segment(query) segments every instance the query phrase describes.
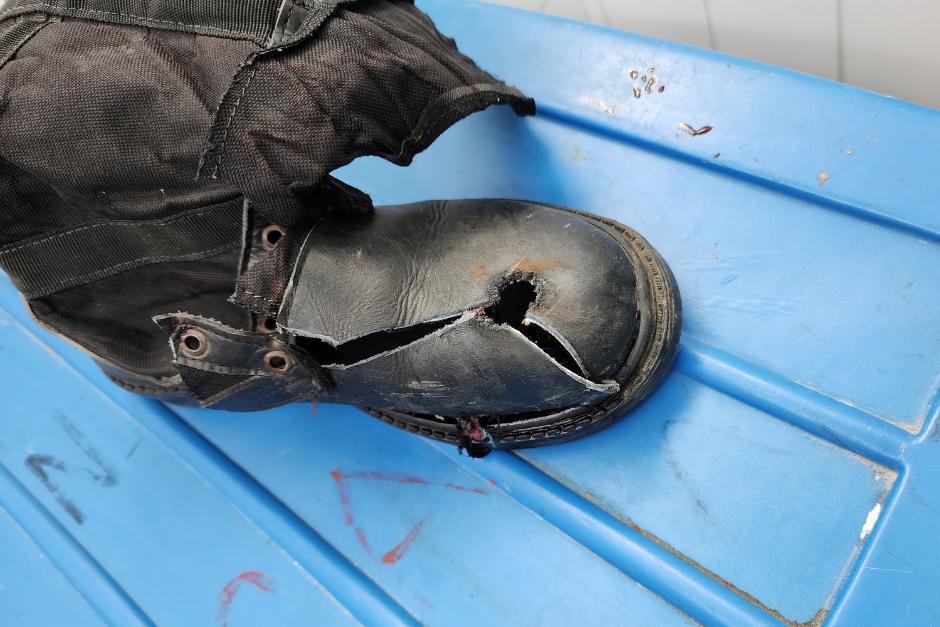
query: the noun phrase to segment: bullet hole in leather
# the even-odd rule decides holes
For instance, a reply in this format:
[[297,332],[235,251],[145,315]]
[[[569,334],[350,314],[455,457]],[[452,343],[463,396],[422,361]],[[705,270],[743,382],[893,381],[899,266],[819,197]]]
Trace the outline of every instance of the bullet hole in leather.
[[534,321],[525,316],[538,295],[535,286],[531,281],[522,279],[506,283],[500,288],[498,299],[494,304],[484,309],[484,314],[498,324],[507,324],[521,333],[531,342],[537,346],[563,367],[584,377],[586,375],[576,359],[555,336]]
[[[313,359],[325,366],[348,366],[381,354],[406,346],[432,334],[458,320],[462,316],[456,315],[435,321],[425,322],[399,328],[375,332],[347,341],[335,346],[323,340],[300,336],[296,338],[297,345],[308,352]],[[556,337],[535,322],[526,318],[527,312],[538,296],[535,286],[530,280],[521,279],[508,282],[499,289],[497,300],[491,305],[479,311],[479,315],[485,316],[497,324],[503,324],[513,327],[560,365],[565,368],[586,378],[586,375],[575,358]]]
[[497,300],[491,305],[484,309],[484,314],[498,324],[507,324],[516,328],[521,327],[530,306],[536,301],[537,291],[534,284],[527,280],[521,279],[506,283],[500,287]]

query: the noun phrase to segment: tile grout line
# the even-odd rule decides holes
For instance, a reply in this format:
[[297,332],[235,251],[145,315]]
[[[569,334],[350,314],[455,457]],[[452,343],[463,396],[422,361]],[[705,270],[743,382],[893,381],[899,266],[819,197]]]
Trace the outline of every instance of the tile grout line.
[[610,26],[606,23],[603,5],[603,0],[580,0],[581,5],[591,22],[604,26]]
[[702,0],[705,16],[707,33],[709,41],[709,46],[713,51],[718,51],[717,43],[714,31],[713,18],[710,4],[710,0]]
[[844,9],[842,0],[835,0],[836,4],[836,10],[837,30],[836,34],[837,48],[837,77],[840,82],[845,82],[845,55],[844,32]]

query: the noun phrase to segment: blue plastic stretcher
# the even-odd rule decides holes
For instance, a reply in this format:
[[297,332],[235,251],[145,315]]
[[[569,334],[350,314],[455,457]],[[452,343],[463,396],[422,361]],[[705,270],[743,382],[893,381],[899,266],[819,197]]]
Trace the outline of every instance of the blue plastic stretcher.
[[569,444],[473,460],[344,407],[298,405],[252,415],[165,407],[112,386],[87,358],[30,321],[9,281],[0,284],[0,625],[92,625],[605,625],[940,624],[940,434],[937,430],[940,354],[940,113],[832,82],[680,45],[485,4],[427,0],[419,4],[484,67],[538,99],[539,115],[521,120],[499,107],[463,120],[406,169],[364,158],[338,173],[382,203],[453,197],[519,197],[565,204],[607,215],[637,228],[662,252],[677,276],[685,307],[684,336],[674,370],[655,394],[627,419],[597,435]]

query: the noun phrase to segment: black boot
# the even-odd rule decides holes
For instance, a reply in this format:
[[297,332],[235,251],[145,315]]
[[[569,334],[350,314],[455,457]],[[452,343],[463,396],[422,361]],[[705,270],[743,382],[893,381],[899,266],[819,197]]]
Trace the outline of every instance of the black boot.
[[[216,322],[179,314],[160,319],[173,341],[184,381],[197,393],[202,386],[214,392],[250,360],[259,374],[239,371],[246,381],[256,375],[258,387],[238,382],[209,401],[233,409],[254,407],[259,394],[271,404],[308,396],[360,406],[389,423],[434,438],[460,444],[475,452],[563,441],[596,431],[624,414],[646,396],[664,376],[676,352],[682,313],[674,278],[657,252],[639,234],[616,222],[567,208],[514,200],[463,200],[380,207],[368,214],[332,213],[306,233],[283,233],[279,245],[303,242],[276,316],[276,330],[263,344],[241,340]],[[270,289],[258,284],[251,295],[271,300]]]
[[93,0],[71,3],[8,0],[0,15],[0,261],[41,323],[87,350],[118,385],[166,400],[234,410],[262,409],[293,401],[318,399],[355,404],[400,427],[458,444],[477,456],[491,449],[563,440],[598,429],[637,404],[662,377],[675,352],[681,315],[673,278],[655,251],[627,227],[575,210],[518,201],[446,201],[373,209],[370,198],[327,175],[360,155],[377,155],[404,166],[451,124],[490,105],[510,105],[519,116],[535,114],[535,102],[476,66],[410,2],[402,0],[308,3],[257,0],[157,3]]

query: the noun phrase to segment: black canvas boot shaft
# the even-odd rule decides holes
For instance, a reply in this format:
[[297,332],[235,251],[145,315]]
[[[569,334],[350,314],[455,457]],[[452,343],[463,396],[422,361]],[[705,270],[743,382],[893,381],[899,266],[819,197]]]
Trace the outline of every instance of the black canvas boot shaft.
[[[236,276],[251,284],[262,271],[283,290],[296,251],[283,246],[272,253],[254,237],[271,224],[299,233],[328,211],[372,209],[368,197],[330,178],[326,173],[360,155],[378,154],[404,164],[453,122],[492,103],[508,104],[521,114],[534,113],[534,102],[477,67],[410,2],[375,0],[318,3],[310,8],[268,0],[163,3],[85,0],[81,2],[8,0],[0,14],[0,264],[25,296],[34,315],[48,327],[73,340],[116,372],[130,372],[134,387],[177,386],[180,378],[154,316],[183,310],[244,330],[256,329],[259,298],[250,309],[230,303]],[[251,271],[257,260],[276,256],[276,261]]]

